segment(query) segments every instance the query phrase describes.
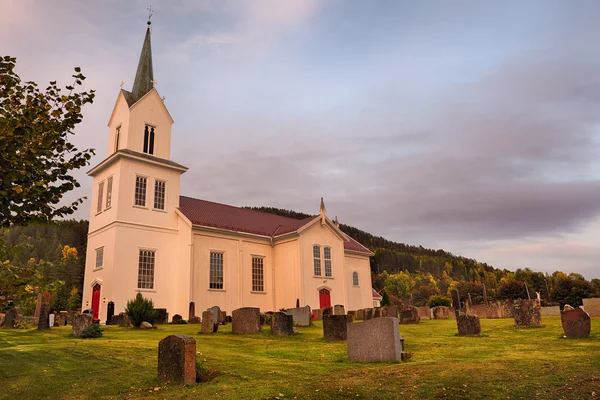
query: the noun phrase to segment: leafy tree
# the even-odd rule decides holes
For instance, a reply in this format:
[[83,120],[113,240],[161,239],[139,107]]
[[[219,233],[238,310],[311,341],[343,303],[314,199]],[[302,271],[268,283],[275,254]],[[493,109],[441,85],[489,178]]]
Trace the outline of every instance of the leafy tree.
[[429,299],[428,304],[428,306],[432,308],[434,307],[443,306],[450,307],[451,305],[451,299],[445,296],[433,296]]
[[135,299],[128,301],[126,306],[125,311],[131,320],[133,326],[138,327],[140,326],[142,322],[148,322],[152,324],[156,318],[157,314],[154,308],[152,300],[144,298],[141,293],[138,292]]
[[93,90],[78,92],[74,90],[85,78],[78,67],[75,68],[74,81],[73,85],[65,87],[65,93],[53,80],[43,92],[35,82],[23,82],[15,72],[16,58],[6,56],[0,59],[0,153],[2,157],[0,164],[0,226],[48,220],[72,214],[82,202],[83,198],[78,199],[69,205],[57,206],[65,193],[80,185],[69,172],[87,165],[94,151],[91,149],[80,151],[70,142],[68,136],[82,120],[82,108],[85,104],[92,103],[95,95]]
[[384,288],[382,295],[381,306],[388,306],[392,305],[392,303],[390,299],[390,297],[385,289]]
[[517,280],[510,280],[501,284],[497,291],[496,297],[500,300],[515,299],[528,299],[526,286],[524,282]]
[[558,277],[552,293],[552,298],[559,303],[562,308],[566,304],[576,307],[583,304],[582,299],[594,297],[596,292],[594,286],[589,282],[576,276],[573,277],[563,274]]
[[436,287],[428,285],[424,285],[414,291],[413,292],[413,304],[416,306],[426,306],[429,300],[432,296],[440,295],[440,291]]

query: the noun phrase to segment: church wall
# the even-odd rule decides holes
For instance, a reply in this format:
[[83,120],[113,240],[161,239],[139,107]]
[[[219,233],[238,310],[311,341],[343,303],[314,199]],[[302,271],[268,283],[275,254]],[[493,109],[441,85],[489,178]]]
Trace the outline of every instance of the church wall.
[[[241,261],[242,267],[240,279],[241,285],[240,295],[241,299],[240,304],[244,307],[257,307],[264,311],[275,311],[274,305],[273,286],[273,248],[268,243],[260,243],[244,240],[242,243]],[[252,261],[253,257],[258,257],[263,259],[263,270],[264,274],[263,285],[263,291],[253,291],[252,278]]]
[[108,125],[109,133],[108,137],[107,158],[114,153],[116,149],[116,128],[120,126],[119,144],[119,148],[122,149],[127,147],[128,134],[129,130],[129,107],[122,93],[120,92],[112,115]]
[[281,308],[293,308],[296,304],[296,299],[300,297],[299,266],[299,240],[296,238],[283,242],[277,243],[274,248],[275,278],[275,295],[276,303],[274,309],[278,310]]
[[[327,287],[330,291],[331,301],[331,305],[341,304],[347,307],[346,292],[346,274],[344,268],[344,253],[343,240],[338,236],[334,232],[328,225],[323,226],[318,222],[300,234],[300,244],[302,291],[301,306],[309,305],[313,308],[320,308],[319,299],[319,289]],[[321,245],[321,268],[322,272],[321,276],[314,276],[313,251],[313,245]],[[332,269],[332,277],[325,277],[325,268],[323,254],[323,246],[331,247]]]
[[130,108],[130,116],[127,140],[127,148],[139,152],[143,152],[144,134],[145,124],[155,126],[154,156],[164,159],[170,159],[171,129],[172,122],[167,112],[165,107],[156,90],[152,90]]
[[[89,224],[89,232],[93,232],[111,223],[117,218],[117,214],[119,195],[119,189],[120,175],[118,172],[118,167],[114,165],[101,171],[94,178],[94,182],[92,190]],[[107,179],[112,176],[113,179],[111,201],[111,207],[107,209],[106,206],[106,202],[108,187]],[[102,199],[102,210],[99,214],[97,210],[99,191],[99,183],[104,181]]]
[[[369,256],[362,256],[346,253],[344,259],[346,274],[345,282],[347,283],[347,297],[348,299],[347,310],[355,310],[372,307],[373,302],[372,297],[372,286]],[[358,272],[359,282],[359,286],[353,286],[353,272]]]

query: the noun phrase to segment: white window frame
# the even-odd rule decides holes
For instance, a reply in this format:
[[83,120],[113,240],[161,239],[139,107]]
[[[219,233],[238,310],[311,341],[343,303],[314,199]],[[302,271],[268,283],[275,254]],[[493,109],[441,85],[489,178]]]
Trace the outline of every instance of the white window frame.
[[106,179],[107,184],[106,185],[106,195],[105,210],[111,209],[112,205],[112,191],[113,183],[114,179],[112,175]]
[[354,287],[359,287],[360,285],[359,276],[357,272],[358,271],[353,271],[352,276],[352,282]]
[[114,152],[116,152],[119,150],[120,140],[121,125],[118,125],[115,130],[115,148]]
[[[225,267],[226,259],[224,251],[214,250],[209,250],[209,266],[208,270],[209,276],[208,282],[209,282],[208,290],[213,291],[225,291]],[[221,254],[221,278],[222,280],[220,288],[216,287],[210,287],[213,285],[212,278],[212,254]],[[214,282],[215,286],[219,282]]]
[[[252,286],[251,291],[254,293],[265,293],[265,257],[258,255],[251,255],[251,282]],[[257,286],[255,286],[255,260],[260,260],[260,279],[256,279],[257,283]],[[258,288],[260,284],[261,288]]]
[[98,186],[97,197],[98,195],[97,202],[97,206],[96,215],[101,213],[103,209],[102,205],[103,205],[104,182],[104,180],[103,179],[102,181],[98,182]]
[[[133,205],[134,207],[143,208],[147,209],[148,195],[147,196],[148,188],[148,176],[143,175],[139,174],[135,174],[134,182],[133,201]],[[137,202],[137,186],[138,178],[142,178],[145,179],[145,184],[144,201],[144,205],[140,205],[136,204]]]
[[[166,211],[167,189],[167,181],[162,179],[156,179],[155,177],[154,182],[154,189],[153,206],[153,210],[160,211]],[[163,185],[162,200],[162,208],[158,208],[156,207],[157,193],[157,183],[159,183],[160,181]]]
[[[155,153],[156,136],[157,126],[149,123],[145,123],[143,138],[142,143],[142,152],[143,154],[154,155]],[[148,145],[147,149],[144,149],[144,143],[146,139],[145,137],[146,133],[146,128],[148,128]],[[152,141],[152,148],[150,147],[151,143]],[[149,151],[144,151],[144,150],[148,150]]]
[[[158,250],[153,248],[138,247],[138,265],[137,280],[136,291],[156,291],[156,263]],[[140,287],[140,280],[141,256],[144,251],[153,253],[152,277],[151,288],[145,287]]]
[[[325,275],[324,276],[328,278],[331,278],[333,273],[332,266],[331,247],[328,246],[324,246],[323,249],[324,271]],[[328,251],[329,253],[329,258],[326,257],[327,253]]]
[[[313,256],[313,275],[316,277],[321,277],[323,272],[322,266],[321,253],[321,246],[317,244],[313,244],[312,248]],[[318,247],[318,258],[316,252],[317,251],[315,251]],[[318,275],[317,272],[317,267],[318,269]]]
[[95,256],[96,254],[95,261],[95,266],[94,270],[98,270],[103,268],[104,252],[104,246],[101,246],[95,249]]

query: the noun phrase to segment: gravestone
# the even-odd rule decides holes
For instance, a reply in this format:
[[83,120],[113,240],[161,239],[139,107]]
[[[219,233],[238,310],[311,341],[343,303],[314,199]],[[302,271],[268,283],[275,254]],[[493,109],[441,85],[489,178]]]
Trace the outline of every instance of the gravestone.
[[68,314],[65,312],[62,311],[58,314],[57,319],[57,326],[66,326],[67,324],[68,318]]
[[356,310],[356,314],[355,319],[360,320],[364,320],[364,309],[358,309],[360,310]]
[[389,305],[391,306],[385,306],[381,308],[384,310],[385,316],[389,317],[393,317],[398,318],[398,307],[394,305]]
[[380,307],[376,307],[372,309],[372,318],[377,318],[385,316],[384,313],[385,311]]
[[77,314],[73,316],[72,329],[72,335],[76,336],[80,336],[84,329],[92,325],[93,323],[93,315],[89,314]]
[[153,329],[153,325],[150,323],[146,321],[144,321],[140,324],[140,328],[143,329]]
[[221,311],[220,314],[220,324],[222,325],[226,325],[227,323],[227,316],[225,311]]
[[38,293],[37,295],[36,302],[36,307],[34,313],[33,324],[39,324],[39,320],[41,309],[41,308],[43,301],[42,293]]
[[195,313],[195,302],[190,302],[189,305],[188,320],[190,320],[196,316]]
[[274,312],[271,316],[271,325],[270,323],[271,330],[271,334],[281,336],[288,336],[293,334],[294,330],[293,317],[283,312]]
[[461,306],[460,295],[458,290],[454,288],[451,292],[452,296],[452,306],[453,306],[456,317],[460,314]]
[[589,314],[581,307],[572,309],[570,306],[566,305],[564,310],[561,313],[561,323],[566,337],[573,338],[589,337],[591,329],[591,320]]
[[457,320],[458,332],[459,336],[480,336],[481,332],[480,322],[479,317],[472,315],[458,315]]
[[217,327],[220,323],[221,314],[221,310],[219,306],[214,306],[208,309],[209,310],[212,312],[213,318],[213,324],[217,325]]
[[312,310],[312,311],[315,320],[321,320],[322,318],[322,314],[323,310],[321,309],[316,309]]
[[345,315],[345,309],[343,305],[336,305],[334,306],[333,315]]
[[432,309],[433,318],[435,319],[450,319],[450,311],[448,307],[444,306],[438,306],[433,308]]
[[334,311],[333,307],[326,307],[322,309],[322,313],[321,318],[323,318],[325,316],[334,315]]
[[54,327],[55,325],[56,316],[55,313],[51,313],[50,315],[49,313],[49,327]]
[[160,324],[164,324],[168,323],[168,315],[169,315],[166,308],[156,308],[158,309],[154,309],[156,313],[156,316],[155,323]]
[[417,307],[413,306],[404,306],[400,312],[400,323],[403,324],[418,324],[420,320],[420,318]]
[[365,310],[364,308],[363,320],[369,320],[373,318],[373,308],[366,308]]
[[537,300],[515,300],[513,304],[513,314],[515,325],[520,327],[533,326],[537,326],[541,325],[542,321],[541,315],[540,304]]
[[188,321],[189,324],[200,324],[201,322],[201,318],[198,316],[192,316]]
[[[260,331],[262,331],[262,328],[263,326],[266,322],[266,318],[267,314],[265,313],[260,313],[259,328]],[[233,322],[233,318],[232,316],[232,320]]]
[[204,334],[211,334],[215,332],[212,311],[208,310],[202,313],[202,318],[201,333]]
[[288,309],[285,312],[293,317],[294,325],[299,326],[310,326],[310,318],[311,310],[309,305],[304,307]]
[[347,314],[347,321],[348,323],[353,322],[356,317],[356,311],[348,311]]
[[158,347],[158,381],[186,385],[196,383],[196,342],[194,338],[184,335],[170,335],[161,340]]
[[172,318],[172,324],[180,324],[183,318],[182,317],[180,314],[175,314]]
[[38,330],[43,330],[50,329],[49,316],[50,306],[48,303],[44,303],[41,305],[38,323]]
[[323,326],[324,338],[327,340],[347,340],[347,335],[348,315],[334,315],[332,316],[327,316],[323,318]]
[[398,319],[391,317],[381,317],[357,323],[347,324],[348,360],[351,362],[375,362],[399,360],[402,358],[402,351],[400,341]]
[[243,307],[245,308],[240,308],[232,312],[232,333],[237,334],[255,334],[259,332],[261,327],[261,314],[259,308],[249,307]]
[[127,327],[131,325],[131,322],[129,317],[126,313],[122,312],[117,315],[114,315],[111,319],[111,325],[118,325],[121,327]]
[[17,316],[18,312],[18,311],[17,307],[12,308],[6,312],[4,320],[4,328],[8,329],[12,329],[14,326],[14,322]]
[[115,306],[113,301],[109,301],[107,305],[107,317],[106,324],[109,325],[111,321],[114,314],[114,312]]

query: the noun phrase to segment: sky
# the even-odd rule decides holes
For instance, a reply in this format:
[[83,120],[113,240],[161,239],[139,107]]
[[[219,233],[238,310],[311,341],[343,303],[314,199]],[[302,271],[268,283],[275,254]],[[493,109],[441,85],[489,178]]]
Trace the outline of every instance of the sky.
[[[600,279],[600,51],[598,46],[600,1],[456,1],[246,0],[153,1],[152,44],[156,87],[174,119],[171,159],[190,168],[182,177],[182,194],[239,206],[273,206],[316,215],[323,196],[330,217],[338,216],[339,221],[398,242],[450,251],[501,268],[573,272]],[[93,166],[105,159],[108,139],[107,123],[123,80],[125,89],[131,89],[146,28],[148,1],[0,0],[0,47],[2,55],[17,57],[17,72],[25,81],[70,83],[75,65],[86,75],[85,89],[96,89],[96,101],[84,109],[84,118],[71,140],[81,148],[96,148]],[[82,187],[68,195],[68,200],[91,195],[92,179],[85,174],[89,168],[74,173]],[[88,200],[73,217],[89,219]]]

